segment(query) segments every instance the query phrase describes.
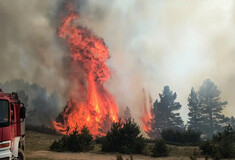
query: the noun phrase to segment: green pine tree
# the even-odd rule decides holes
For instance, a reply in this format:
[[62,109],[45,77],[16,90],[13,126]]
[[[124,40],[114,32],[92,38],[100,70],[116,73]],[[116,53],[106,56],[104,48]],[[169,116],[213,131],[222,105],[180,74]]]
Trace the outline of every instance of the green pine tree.
[[154,118],[152,121],[152,125],[153,131],[155,134],[156,135],[151,135],[151,137],[159,137],[162,131],[162,130],[171,128],[172,129],[178,129],[182,127],[183,123],[179,113],[175,111],[177,111],[180,110],[181,106],[182,105],[178,102],[175,102],[176,98],[177,98],[177,94],[172,92],[169,87],[170,86],[165,86],[162,94],[159,94],[160,98],[160,100],[158,103],[157,99],[154,104],[153,112],[154,114]]
[[189,114],[188,112],[189,119],[188,124],[188,128],[192,130],[199,131],[201,130],[201,112],[200,112],[198,96],[195,90],[193,89],[195,88],[192,88],[188,98]]
[[207,135],[208,138],[211,138],[213,135],[214,134],[219,132],[223,130],[223,126],[225,126],[228,121],[227,120],[223,114],[221,113],[223,109],[227,104],[227,102],[221,102],[220,100],[220,96],[221,92],[219,91],[217,87],[211,80],[208,79],[204,81],[198,92],[198,96],[201,110],[202,118],[202,128],[203,132]]

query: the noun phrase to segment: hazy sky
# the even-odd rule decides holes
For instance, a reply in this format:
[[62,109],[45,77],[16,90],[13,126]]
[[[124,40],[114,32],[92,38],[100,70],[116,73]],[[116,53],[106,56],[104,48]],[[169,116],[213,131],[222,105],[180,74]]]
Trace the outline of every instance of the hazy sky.
[[[108,63],[112,71],[112,79],[105,84],[116,97],[118,105],[122,108],[128,105],[132,110],[132,114],[137,118],[141,116],[143,112],[142,97],[142,87],[155,99],[160,97],[157,96],[162,90],[164,85],[168,85],[178,96],[177,100],[182,104],[181,114],[184,120],[186,120],[188,111],[187,106],[187,98],[192,86],[197,90],[206,78],[210,78],[218,87],[222,92],[221,97],[229,102],[225,110],[225,114],[229,116],[235,115],[235,28],[235,2],[231,0],[220,1],[222,0],[177,0],[89,0],[80,8],[81,18],[81,25],[86,26],[99,36],[104,38],[105,42],[109,48],[111,57]],[[48,88],[51,92],[55,90],[62,98],[66,99],[67,84],[65,56],[67,51],[65,43],[56,35],[58,20],[61,13],[61,1],[57,0],[45,1],[47,0],[34,0],[30,1],[18,0],[1,0],[0,5],[0,53],[2,58],[0,58],[0,82],[12,79],[23,78],[32,83],[34,82]]]

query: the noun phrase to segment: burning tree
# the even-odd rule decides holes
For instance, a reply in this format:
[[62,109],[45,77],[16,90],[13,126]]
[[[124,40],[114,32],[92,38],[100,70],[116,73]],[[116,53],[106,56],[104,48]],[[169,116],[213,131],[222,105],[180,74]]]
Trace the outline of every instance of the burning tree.
[[99,125],[99,132],[101,135],[105,135],[110,129],[112,124],[112,119],[110,114],[109,113],[107,114],[103,117],[102,116],[102,120]]
[[109,113],[112,121],[118,121],[118,108],[115,101],[114,97],[108,92],[104,86],[105,81],[107,81],[110,77],[110,72],[108,67],[106,61],[109,57],[109,51],[103,40],[92,33],[90,30],[79,25],[77,25],[79,18],[76,12],[74,12],[72,4],[67,5],[68,14],[62,18],[61,26],[59,26],[58,31],[58,35],[62,38],[66,40],[69,50],[69,54],[71,58],[70,65],[70,84],[69,97],[74,101],[74,105],[68,104],[67,109],[63,112],[62,116],[64,121],[61,123],[55,121],[54,126],[56,130],[65,134],[66,128],[70,128],[68,132],[70,134],[77,124],[78,130],[85,125],[88,127],[92,135],[99,135],[99,125],[104,117]]
[[143,130],[146,132],[149,137],[154,139],[155,138],[156,138],[152,128],[153,119],[154,117],[152,105],[152,100],[151,96],[149,96],[149,100],[147,102],[147,96],[146,98],[145,90],[143,90],[144,97],[144,101],[143,106],[144,104],[144,116],[142,117],[141,118]]

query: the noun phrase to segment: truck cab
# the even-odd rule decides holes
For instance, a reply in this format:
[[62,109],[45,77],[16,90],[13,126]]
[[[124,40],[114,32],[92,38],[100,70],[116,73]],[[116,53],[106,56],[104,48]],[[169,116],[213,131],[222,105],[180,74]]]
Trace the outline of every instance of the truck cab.
[[25,108],[23,102],[22,104],[18,98],[18,97],[17,93],[3,93],[1,89],[0,90],[0,160],[24,160],[24,156],[25,136]]

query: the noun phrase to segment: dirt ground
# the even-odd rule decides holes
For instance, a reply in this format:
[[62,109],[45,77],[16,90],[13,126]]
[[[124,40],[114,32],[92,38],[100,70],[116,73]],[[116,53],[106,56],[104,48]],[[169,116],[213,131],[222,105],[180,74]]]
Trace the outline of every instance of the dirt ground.
[[[53,142],[56,138],[57,139],[61,137],[57,135],[46,134],[40,133],[33,131],[27,131],[26,134],[26,145],[25,152],[26,160],[116,160],[116,155],[117,157],[118,153],[107,154],[100,151],[101,150],[101,146],[99,145],[95,145],[95,147],[93,151],[86,153],[69,153],[67,152],[63,153],[53,152],[49,151],[49,147]],[[133,155],[133,159],[136,160],[152,160],[156,159],[161,160],[190,160],[189,156],[195,149],[198,153],[199,151],[198,147],[189,147],[169,146],[170,150],[170,154],[169,157],[163,158],[154,158],[150,156],[138,155]],[[122,155],[124,160],[130,160],[130,156],[126,155]],[[198,158],[198,159],[203,160],[206,158]],[[148,154],[147,151],[146,154]]]

